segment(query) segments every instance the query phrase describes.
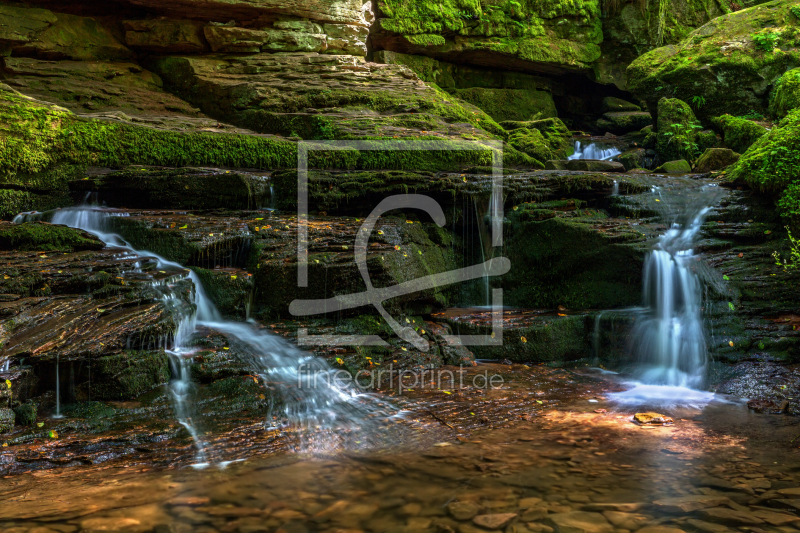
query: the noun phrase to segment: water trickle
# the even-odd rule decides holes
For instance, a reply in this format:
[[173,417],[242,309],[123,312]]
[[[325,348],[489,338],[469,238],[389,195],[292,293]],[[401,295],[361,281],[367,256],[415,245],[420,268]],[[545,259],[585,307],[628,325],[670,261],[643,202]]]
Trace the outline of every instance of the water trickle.
[[56,372],[56,377],[55,375],[56,382],[56,394],[55,398],[56,402],[56,408],[55,413],[52,418],[64,418],[61,412],[60,395],[60,380],[59,369],[60,363],[59,358],[57,355]]
[[574,154],[568,157],[569,160],[585,159],[600,160],[607,160],[621,154],[621,152],[618,148],[600,143],[583,143],[580,141],[575,141],[574,146]]
[[[208,297],[198,276],[192,271],[150,252],[135,250],[119,235],[106,231],[106,218],[120,214],[113,210],[82,206],[57,210],[49,214],[52,223],[66,225],[91,232],[109,246],[120,248],[123,253],[156,259],[159,269],[171,268],[184,271],[194,284],[193,302],[195,313],[187,313],[178,294],[172,291],[168,280],[158,283],[164,305],[178,315],[178,326],[172,339],[153,339],[154,344],[167,345],[175,375],[170,387],[176,416],[193,438],[197,452],[196,459],[201,464],[208,462],[209,451],[196,422],[191,382],[187,366],[192,352],[189,341],[198,326],[204,326],[226,335],[237,353],[272,390],[270,394],[277,397],[283,411],[282,415],[293,427],[313,431],[313,441],[301,442],[302,451],[327,452],[337,447],[350,436],[356,436],[355,442],[363,446],[371,444],[368,426],[398,412],[394,407],[360,391],[350,384],[334,377],[334,373],[325,361],[300,350],[279,337],[256,329],[253,325],[225,320]],[[25,214],[15,218],[19,222],[41,218],[40,214]]]

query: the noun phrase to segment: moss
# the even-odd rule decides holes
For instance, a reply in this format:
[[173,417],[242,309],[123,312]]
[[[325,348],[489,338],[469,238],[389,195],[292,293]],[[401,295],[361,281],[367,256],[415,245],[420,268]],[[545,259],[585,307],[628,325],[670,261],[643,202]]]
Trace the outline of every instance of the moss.
[[95,250],[104,248],[104,244],[96,238],[82,231],[64,226],[50,224],[42,222],[28,222],[21,224],[0,223],[0,250],[43,251],[61,250],[65,251],[82,250]]
[[[800,0],[775,0],[754,7],[734,12],[714,19],[691,33],[679,44],[662,47],[644,54],[631,63],[627,69],[629,88],[639,98],[646,101],[649,109],[654,109],[661,97],[679,98],[695,105],[698,116],[703,120],[726,113],[741,115],[752,111],[764,113],[767,106],[765,89],[777,81],[785,71],[800,63],[800,50],[796,46],[798,30],[797,19],[790,9],[800,6]],[[755,37],[766,28],[780,35],[773,49],[768,51],[759,47]]]
[[219,310],[226,316],[246,317],[250,304],[253,289],[252,276],[240,271],[231,272],[210,270],[196,267],[192,269],[198,276],[208,296]]
[[690,106],[679,99],[662,98],[658,104],[658,124],[656,150],[663,161],[671,161],[683,159],[693,161],[700,153],[697,136],[698,130],[701,128]]
[[25,403],[17,406],[13,409],[16,416],[16,423],[23,426],[32,426],[35,424],[37,416],[37,405],[33,403]]
[[550,93],[545,91],[514,89],[496,89],[476,87],[467,89],[452,89],[451,94],[476,106],[484,111],[496,121],[523,121],[544,118],[556,117],[557,113],[554,101]]
[[160,351],[127,351],[119,354],[96,358],[92,362],[91,394],[93,398],[105,400],[125,400],[132,399],[168,381],[170,377],[169,363],[167,355]]
[[724,169],[737,161],[742,156],[732,150],[724,148],[711,148],[704,151],[701,157],[697,160],[694,171],[700,173],[705,173]]
[[767,132],[766,128],[752,121],[742,118],[732,116],[727,114],[713,119],[715,125],[722,130],[724,144],[736,152],[743,153],[757,140]]
[[504,121],[501,125],[510,132],[509,141],[518,130],[538,130],[541,134],[542,139],[546,142],[552,156],[550,159],[563,159],[572,154],[574,150],[571,133],[565,124],[559,118],[550,118],[546,119],[520,122],[518,121]]
[[788,71],[778,80],[770,96],[769,112],[777,118],[783,118],[793,109],[800,107],[800,68],[796,68]]
[[654,170],[655,173],[680,174],[687,174],[691,172],[692,168],[690,164],[685,160],[673,160],[675,161],[670,161],[663,164]]
[[782,196],[778,203],[785,215],[800,216],[800,189],[797,185],[800,180],[800,109],[792,111],[774,128],[755,141],[752,145],[727,172],[729,179],[741,181],[760,191]]

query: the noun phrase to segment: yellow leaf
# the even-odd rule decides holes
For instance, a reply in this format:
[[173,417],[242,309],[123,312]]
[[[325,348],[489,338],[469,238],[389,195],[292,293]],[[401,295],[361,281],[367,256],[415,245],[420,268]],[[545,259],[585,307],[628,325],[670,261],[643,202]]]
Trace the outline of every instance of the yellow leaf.
[[60,274],[63,272],[60,270],[58,271],[56,272]]
[[44,426],[44,422],[39,422],[38,421],[37,426],[41,428],[42,427]]
[[522,336],[521,335],[520,339],[523,343],[527,343],[527,341],[526,337]]
[[179,228],[180,229],[187,229],[188,225],[184,225]]
[[53,439],[57,439],[58,438],[58,434],[55,430],[51,430],[48,432],[48,436]]
[[213,233],[209,233],[209,236],[213,236],[214,234]]
[[264,219],[262,218],[264,217],[260,218],[256,218],[255,220],[259,221]]
[[264,399],[266,398],[264,394],[259,394],[259,398],[262,400],[266,400]]
[[344,363],[344,361],[340,358],[336,357],[338,358],[335,359],[338,364],[343,365]]
[[379,235],[383,235],[384,234],[382,230],[378,230],[378,232],[377,232]]
[[729,341],[729,346],[733,347],[734,346],[734,342],[733,341]]
[[10,276],[6,275],[4,275],[4,279],[10,279]]
[[2,447],[8,447],[8,443],[6,442],[5,441],[2,445]]
[[224,350],[229,350],[229,347],[223,347]]
[[232,275],[231,278],[233,280],[237,279],[237,276],[236,275]]
[[11,389],[12,387],[12,382],[10,380],[6,379],[5,382],[8,389]]
[[441,391],[445,394],[453,394],[449,391]]

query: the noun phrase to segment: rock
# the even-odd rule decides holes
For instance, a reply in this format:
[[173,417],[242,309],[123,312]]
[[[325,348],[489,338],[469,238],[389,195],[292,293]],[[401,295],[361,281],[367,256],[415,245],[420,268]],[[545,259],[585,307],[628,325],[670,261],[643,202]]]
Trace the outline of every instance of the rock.
[[654,173],[675,174],[686,174],[691,173],[692,169],[689,163],[685,160],[675,160],[664,163],[653,171]]
[[780,489],[776,492],[781,495],[790,498],[800,498],[800,487],[794,487],[796,488]]
[[730,530],[729,528],[723,525],[717,524],[696,519],[688,519],[687,523],[698,530],[703,531],[707,533],[724,533]]
[[2,407],[0,410],[0,433],[5,433],[12,430],[15,424],[15,412],[10,408],[6,407]]
[[365,27],[357,25],[335,24],[324,24],[324,32],[327,37],[327,46],[326,53],[339,53],[350,54],[365,57],[367,52],[367,47],[366,42],[369,35],[369,29]]
[[776,83],[770,96],[769,113],[777,118],[783,118],[792,110],[800,107],[800,68],[795,68],[784,73]]
[[16,416],[16,421],[19,425],[26,426],[33,426],[36,421],[37,415],[37,405],[33,403],[26,403],[19,405],[13,409]]
[[484,111],[498,122],[505,121],[526,121],[533,120],[533,117],[542,118],[553,118],[558,116],[551,92],[534,90],[516,89],[499,89],[476,87],[472,88],[451,90],[451,94],[476,106]]
[[323,52],[328,48],[325,34],[312,34],[294,31],[268,29],[262,30],[225,26],[208,25],[204,29],[204,34],[213,52],[242,53],[258,53],[262,51],[285,52]]
[[726,114],[712,120],[717,127],[722,129],[723,135],[723,141],[726,146],[739,153],[743,153],[760,138],[767,133],[767,129],[763,126],[752,121],[743,118],[731,116]]
[[637,533],[639,532],[648,533],[685,533],[681,528],[672,527],[659,525],[657,526],[650,526],[639,529]]
[[597,121],[596,126],[598,130],[620,135],[640,130],[644,127],[652,124],[652,118],[649,112],[634,111],[629,112],[608,112],[604,113],[603,117]]
[[545,163],[545,170],[556,170],[563,171],[567,170],[567,166],[568,160],[547,160]]
[[572,511],[574,512],[559,513],[548,515],[546,520],[560,533],[611,533],[613,528],[602,514],[582,511]]
[[133,518],[119,517],[91,517],[84,519],[80,522],[82,529],[93,531],[119,531],[128,528],[134,528],[140,525],[140,521]]
[[722,170],[739,160],[740,155],[732,150],[725,148],[707,148],[696,162],[692,172],[697,173],[707,173],[713,171]]
[[516,513],[498,513],[496,514],[478,515],[473,518],[473,523],[481,527],[492,530],[504,528],[506,526],[513,520],[518,517]]
[[708,519],[718,522],[739,526],[742,525],[758,525],[765,522],[752,513],[747,511],[742,511],[721,507],[707,508],[699,510],[701,515]]
[[582,506],[582,510],[587,511],[591,511],[602,512],[611,511],[625,513],[633,513],[643,507],[643,504],[639,503],[591,503]]
[[[796,3],[783,0],[774,0],[751,8],[738,11],[715,18],[689,35],[678,45],[659,48],[642,55],[632,62],[627,69],[629,88],[637,97],[647,102],[648,109],[655,109],[658,99],[665,94],[675,95],[687,102],[692,102],[703,119],[727,113],[741,115],[753,111],[765,113],[767,104],[768,89],[788,70],[800,63],[800,50],[784,46],[779,39],[769,35],[778,35],[795,24],[787,9]],[[756,38],[764,40],[760,46]]]
[[520,509],[526,509],[540,506],[542,503],[542,499],[537,497],[528,497],[520,500],[517,504]]
[[595,160],[577,159],[567,161],[566,166],[568,170],[577,171],[602,172],[625,172],[625,168],[623,164],[618,162],[601,160]]
[[651,161],[651,158],[647,156],[647,151],[643,148],[635,148],[627,150],[618,156],[619,163],[622,163],[627,171],[635,169],[642,169],[647,167]]
[[662,161],[669,161],[685,159],[690,161],[695,155],[694,145],[699,146],[697,135],[699,124],[694,113],[688,104],[676,98],[661,98],[658,103],[658,110],[656,150]]
[[0,221],[0,250],[35,251],[45,252],[50,251],[57,251],[68,252],[82,250],[100,250],[106,245],[95,236],[87,232],[61,225],[33,221],[17,224]]
[[603,512],[603,516],[615,527],[632,531],[638,530],[651,519],[643,515],[609,510]]
[[688,513],[711,507],[715,507],[726,504],[730,502],[729,498],[723,496],[709,495],[693,495],[687,496],[659,499],[653,502],[654,506],[661,511],[669,513]]
[[613,97],[605,97],[602,101],[602,110],[604,113],[609,112],[640,112],[641,110],[640,106],[619,98]]
[[800,521],[800,517],[791,514],[775,512],[762,509],[759,509],[752,512],[757,517],[774,526],[784,526],[795,522]]
[[168,19],[148,19],[146,20],[127,20],[122,23],[125,29],[125,41],[127,46],[157,53],[194,53],[206,51],[209,47],[204,37],[203,28],[205,24],[196,21]]
[[451,516],[457,520],[470,520],[476,516],[480,510],[480,506],[478,504],[471,502],[452,502],[447,505],[447,511]]
[[634,421],[639,424],[646,425],[644,424],[655,425],[670,425],[674,423],[673,419],[664,415],[658,413],[652,412],[647,412],[643,413],[636,413],[634,416]]

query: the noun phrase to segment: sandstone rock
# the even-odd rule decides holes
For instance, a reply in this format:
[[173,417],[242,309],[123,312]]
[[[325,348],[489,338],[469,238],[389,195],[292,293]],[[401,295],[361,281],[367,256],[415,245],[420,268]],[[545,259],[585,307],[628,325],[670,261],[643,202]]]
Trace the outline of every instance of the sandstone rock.
[[360,56],[366,56],[367,50],[366,40],[369,35],[369,30],[363,26],[339,24],[324,24],[324,32],[327,37],[327,48],[326,53],[331,53],[350,54]]
[[5,46],[12,46],[25,44],[33,40],[36,34],[48,28],[58,20],[56,15],[48,10],[35,8],[31,9],[4,5],[0,7],[0,42]]
[[723,507],[717,507],[713,508],[708,508],[700,510],[700,514],[706,518],[718,522],[734,525],[756,525],[763,524],[764,521],[751,512],[745,511],[741,511]]
[[262,51],[289,52],[324,52],[327,48],[327,42],[324,34],[311,34],[306,32],[274,29],[257,30],[245,28],[215,25],[209,25],[204,28],[204,34],[214,52],[239,53],[258,53]]
[[653,505],[660,510],[669,513],[686,513],[727,504],[730,500],[726,497],[722,496],[708,495],[693,495],[687,496],[660,499],[653,502]]
[[776,492],[781,495],[790,498],[800,498],[800,487],[793,487],[795,488],[780,489]]
[[708,148],[697,161],[693,169],[694,173],[707,173],[712,171],[721,170],[738,161],[740,155],[732,150],[725,148]]
[[195,21],[167,19],[150,19],[146,20],[126,20],[123,24],[126,31],[125,40],[128,46],[156,53],[193,53],[202,52],[208,49],[208,45],[204,37],[203,31],[204,23]]
[[606,112],[601,119],[598,120],[596,126],[599,130],[616,134],[621,135],[642,129],[642,128],[652,124],[652,118],[649,112],[633,111],[631,112]]
[[783,526],[800,521],[800,517],[792,514],[775,512],[762,509],[759,509],[752,512],[757,517],[774,526]]
[[548,522],[560,533],[611,533],[613,528],[602,514],[582,511],[574,511],[572,512],[552,514],[547,517]]
[[602,101],[602,110],[604,113],[609,112],[640,112],[641,110],[640,106],[622,99],[614,97],[605,97]]
[[165,3],[161,0],[126,0],[127,3],[148,8],[154,11],[182,18],[193,18],[208,20],[252,19],[265,15],[288,15],[317,21],[368,26],[374,17],[370,3],[362,0],[176,0]]
[[488,529],[499,529],[503,528],[516,518],[518,514],[512,513],[498,513],[496,514],[478,515],[473,518],[473,522],[479,526]]
[[567,161],[566,166],[567,170],[578,171],[603,172],[625,172],[625,166],[619,162],[609,161],[578,159]]
[[587,511],[603,512],[610,511],[625,513],[634,513],[643,507],[643,504],[639,503],[591,503],[586,505],[582,506],[582,510]]
[[691,173],[692,169],[688,162],[685,160],[673,160],[675,161],[670,161],[663,164],[654,170],[655,173],[674,174],[686,174]]
[[730,530],[729,528],[723,525],[704,521],[696,519],[689,519],[686,523],[692,526],[698,530],[703,531],[707,533],[724,533]]
[[447,505],[447,510],[450,515],[457,520],[469,520],[475,517],[480,510],[480,506],[478,504],[471,502],[452,502]]
[[609,510],[602,513],[608,521],[613,525],[618,528],[634,531],[640,529],[644,524],[648,522],[649,518],[643,515]]
[[645,527],[637,531],[647,533],[685,533],[682,529],[676,527],[672,527],[659,525],[657,526],[651,526]]

